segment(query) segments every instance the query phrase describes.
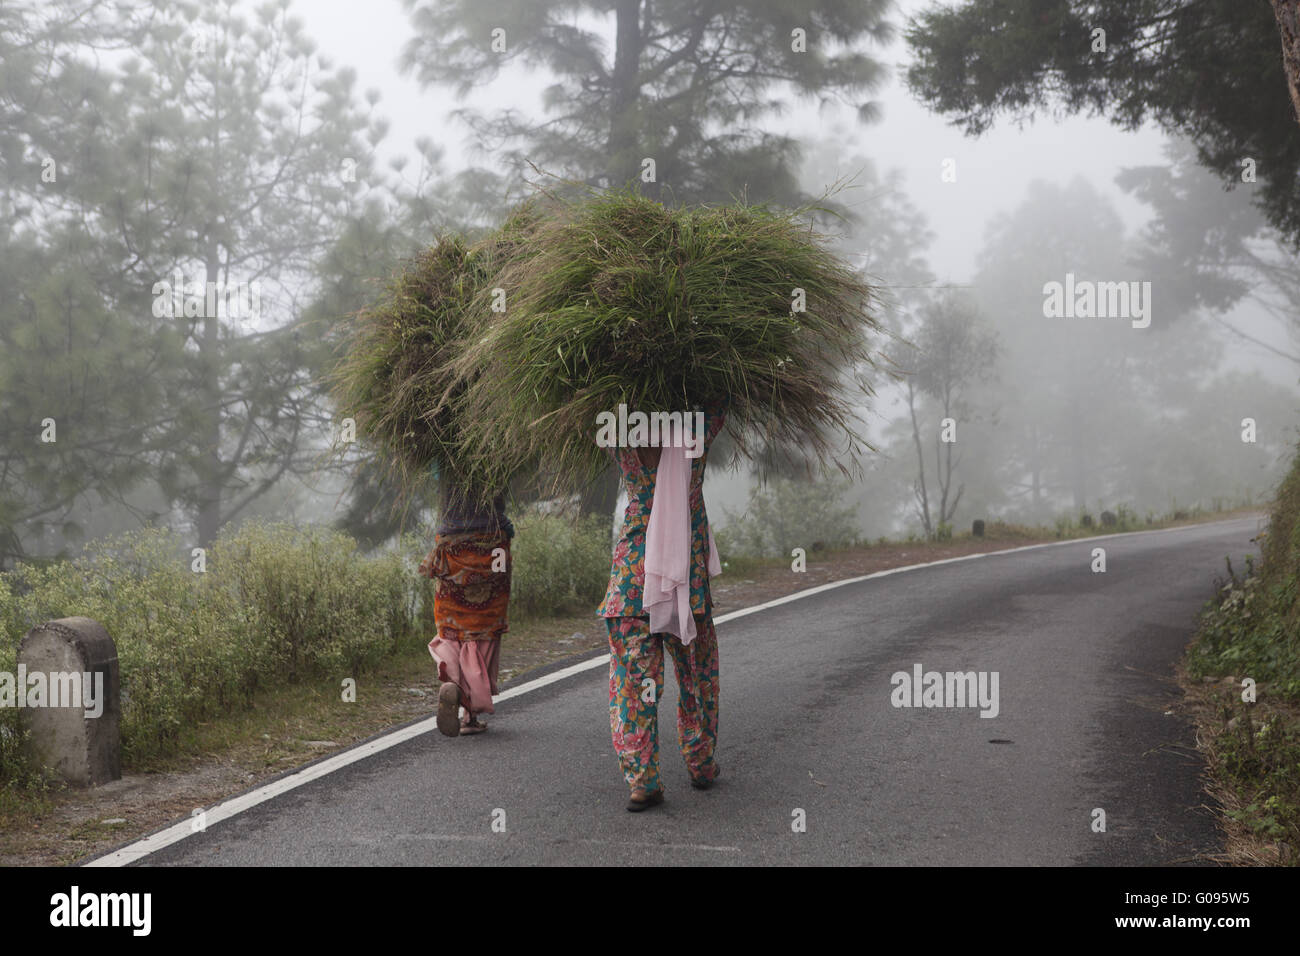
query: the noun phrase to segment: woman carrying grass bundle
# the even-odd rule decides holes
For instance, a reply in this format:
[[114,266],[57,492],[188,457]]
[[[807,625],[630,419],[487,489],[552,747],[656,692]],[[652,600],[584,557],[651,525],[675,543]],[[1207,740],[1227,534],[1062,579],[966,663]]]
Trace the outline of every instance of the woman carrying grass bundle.
[[493,713],[492,696],[498,692],[500,637],[508,629],[507,614],[510,591],[510,542],[515,530],[504,512],[504,495],[497,495],[489,507],[484,507],[452,467],[444,467],[439,478],[441,493],[440,522],[433,547],[419,567],[419,573],[435,581],[434,615],[438,632],[428,646],[437,666],[440,687],[436,722],[440,732],[448,736],[471,735],[487,730],[479,715]]
[[675,430],[661,447],[619,448],[613,454],[622,472],[628,503],[613,558],[610,583],[597,615],[606,618],[610,645],[610,719],[613,742],[630,794],[627,809],[636,813],[663,802],[663,789],[659,778],[657,710],[664,683],[664,648],[669,649],[679,690],[678,742],[694,788],[707,790],[720,773],[714,758],[717,734],[719,679],[717,642],[712,620],[709,578],[721,570],[703,502],[703,481],[709,445],[725,423],[725,406],[718,401],[703,410],[704,434],[683,435]]
[[[807,210],[777,211],[763,206],[667,207],[632,188],[545,197],[527,216],[527,233],[482,286],[472,313],[484,318],[481,333],[467,337],[452,367],[468,384],[459,408],[465,458],[489,487],[504,486],[523,463],[558,498],[607,469],[608,440],[591,441],[591,425],[616,409],[660,416],[674,409],[707,409],[707,425],[692,437],[707,445],[723,425],[722,395],[736,457],[779,459],[786,450],[796,462],[832,464],[844,471],[868,445],[855,433],[860,407],[871,391],[865,374],[876,367],[867,342],[880,329],[870,311],[873,291],[804,220]],[[681,689],[679,741],[695,786],[707,788],[718,775],[714,755],[717,713],[717,661],[707,577],[718,570],[702,499],[705,458],[661,441],[658,453],[630,447],[647,443],[626,437],[616,455],[629,500],[607,592],[598,614],[607,619],[611,650],[611,729],[635,812],[663,801],[657,766],[656,704],[667,643]],[[504,310],[486,299],[505,292]]]
[[[406,505],[427,488],[429,474],[439,479],[440,521],[433,548],[419,565],[419,574],[434,580],[436,636],[428,644],[441,680],[437,726],[446,736],[473,735],[486,729],[479,716],[493,712],[501,635],[506,631],[511,572],[510,541],[514,530],[505,515],[502,494],[493,498],[489,491],[507,483],[490,469],[476,468],[475,443],[466,444],[466,420],[459,403],[479,369],[453,370],[453,365],[482,331],[483,314],[475,306],[476,298],[487,288],[501,258],[523,243],[534,215],[524,203],[498,231],[472,244],[455,234],[443,235],[396,270],[372,305],[358,311],[346,351],[332,377],[340,414],[355,418],[359,433],[381,452],[389,470],[385,478],[401,492],[400,501]],[[492,466],[503,466],[501,455],[486,455]]]

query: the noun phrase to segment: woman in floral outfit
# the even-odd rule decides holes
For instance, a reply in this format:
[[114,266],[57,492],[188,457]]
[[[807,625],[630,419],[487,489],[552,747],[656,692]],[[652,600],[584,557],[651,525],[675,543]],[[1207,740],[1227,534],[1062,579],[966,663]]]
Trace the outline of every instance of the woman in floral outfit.
[[[714,755],[717,736],[719,673],[717,641],[712,621],[709,577],[720,570],[704,505],[703,484],[708,448],[725,421],[725,405],[716,402],[704,409],[704,437],[698,458],[683,457],[683,447],[619,448],[612,451],[622,473],[628,503],[613,557],[610,583],[597,615],[606,619],[610,645],[610,718],[613,742],[630,794],[627,809],[635,813],[663,802],[663,791],[658,768],[657,703],[664,687],[664,647],[670,652],[679,689],[678,742],[694,788],[707,789],[720,774]],[[656,501],[656,484],[664,474],[680,482],[671,495],[666,487]],[[681,572],[660,574],[659,562],[677,559]],[[647,538],[651,539],[651,592],[647,593]],[[669,620],[664,631],[651,632],[650,620]],[[680,536],[661,528],[671,521],[675,527],[680,517]],[[652,520],[652,504],[657,504],[664,513]]]

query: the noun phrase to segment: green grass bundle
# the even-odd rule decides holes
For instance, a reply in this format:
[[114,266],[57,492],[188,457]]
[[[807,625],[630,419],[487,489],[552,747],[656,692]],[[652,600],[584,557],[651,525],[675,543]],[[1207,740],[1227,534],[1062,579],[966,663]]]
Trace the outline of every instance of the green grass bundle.
[[490,283],[503,261],[519,253],[538,217],[535,202],[521,205],[500,229],[474,244],[450,233],[410,259],[390,278],[378,300],[356,313],[346,350],[330,379],[340,416],[354,418],[358,435],[380,452],[398,486],[406,493],[427,485],[432,467],[455,462],[472,481],[473,457],[463,455],[464,432],[460,418],[460,403],[477,370],[456,364],[470,342],[484,334],[485,326],[472,309],[479,292]]
[[[853,460],[866,443],[853,434],[854,407],[872,390],[858,375],[874,366],[867,337],[879,329],[870,311],[874,292],[794,213],[778,213],[761,206],[670,208],[626,189],[567,201],[552,198],[533,225],[525,251],[504,261],[492,284],[505,290],[505,311],[492,315],[481,297],[472,310],[488,317],[488,331],[461,355],[458,366],[464,380],[478,374],[463,397],[463,417],[469,436],[465,450],[482,470],[509,468],[508,461],[535,456],[560,487],[590,479],[609,462],[595,442],[597,413],[616,412],[620,404],[644,413],[684,411],[723,397],[729,401],[728,421],[739,454],[755,457],[774,445],[797,446],[822,457],[838,451]],[[803,289],[804,311],[795,310],[796,289]]]

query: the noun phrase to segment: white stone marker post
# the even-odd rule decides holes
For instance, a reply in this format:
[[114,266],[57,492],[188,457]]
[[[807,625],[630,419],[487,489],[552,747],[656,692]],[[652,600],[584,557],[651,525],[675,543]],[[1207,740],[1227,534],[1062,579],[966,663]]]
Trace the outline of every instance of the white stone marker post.
[[[31,732],[28,743],[39,763],[53,770],[70,785],[81,787],[95,786],[121,778],[120,737],[121,708],[118,659],[115,644],[102,625],[87,617],[68,617],[36,626],[23,638],[18,655],[19,669],[27,674],[29,705],[20,708],[20,724]],[[33,680],[44,682],[43,702],[36,706],[31,706]]]

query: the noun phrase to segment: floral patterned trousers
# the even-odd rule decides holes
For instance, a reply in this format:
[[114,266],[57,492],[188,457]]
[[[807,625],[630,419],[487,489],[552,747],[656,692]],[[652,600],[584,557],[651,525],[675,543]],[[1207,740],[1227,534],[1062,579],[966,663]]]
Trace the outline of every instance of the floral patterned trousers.
[[606,618],[610,644],[610,718],[613,742],[624,777],[634,795],[661,790],[658,759],[658,701],[664,689],[664,644],[671,654],[679,692],[678,713],[678,744],[692,778],[711,781],[717,773],[714,757],[717,735],[719,683],[719,663],[716,634],[711,616],[696,616],[697,637],[687,646],[671,634],[650,634],[647,618],[629,617]]

